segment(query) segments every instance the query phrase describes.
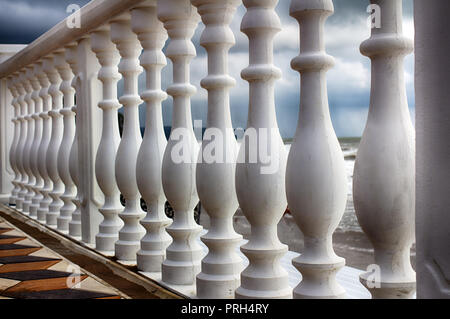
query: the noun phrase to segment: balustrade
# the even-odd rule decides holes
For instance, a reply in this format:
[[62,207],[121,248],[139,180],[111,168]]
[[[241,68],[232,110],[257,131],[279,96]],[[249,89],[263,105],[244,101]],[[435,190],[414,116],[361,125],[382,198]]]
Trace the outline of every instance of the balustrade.
[[[282,27],[276,11],[279,0],[94,0],[80,11],[85,20],[82,30],[70,30],[60,24],[50,33],[0,65],[0,77],[5,79],[12,96],[6,107],[14,108],[12,141],[8,156],[14,175],[10,201],[22,213],[96,249],[104,255],[116,257],[120,262],[134,265],[146,275],[184,291],[196,292],[197,298],[344,298],[351,295],[337,273],[344,270],[345,260],[334,253],[332,237],[344,213],[347,196],[347,184],[344,157],[331,121],[328,99],[326,73],[335,63],[325,50],[325,21],[334,11],[333,0],[291,0],[290,14],[300,25],[300,54],[291,61],[291,68],[300,73],[300,110],[295,137],[288,157],[277,123],[275,100],[275,83],[282,76],[274,60],[274,39]],[[375,298],[409,298],[415,291],[415,275],[409,259],[414,236],[415,167],[414,130],[409,116],[402,65],[404,57],[412,51],[412,43],[402,34],[402,0],[371,0],[381,11],[381,26],[372,29],[370,38],[361,44],[361,53],[372,60],[372,85],[369,115],[356,160],[353,189],[354,203],[359,223],[373,245],[377,273],[363,273],[359,279]],[[249,39],[249,63],[240,76],[249,83],[247,127],[240,149],[234,135],[230,107],[230,97],[236,82],[229,74],[229,53],[236,41],[230,24],[242,2],[246,10],[240,29]],[[192,127],[191,98],[198,92],[191,82],[191,63],[197,54],[193,37],[200,21],[205,25],[199,44],[207,50],[207,74],[200,83],[208,94],[207,125],[200,148]],[[289,275],[282,265],[291,254],[278,238],[277,227],[287,206],[304,236],[304,251],[291,261],[295,268]],[[239,206],[252,227],[246,243],[233,229],[233,216]],[[209,252],[198,242],[202,227],[194,220],[194,208],[200,202],[211,222],[202,239]],[[165,137],[162,104],[168,95],[173,98],[170,139]],[[163,90],[163,69],[167,64],[166,56],[172,61],[173,77],[166,94]],[[145,134],[142,139],[138,108],[143,101],[146,107]],[[124,114],[123,133],[120,139],[117,116],[122,105]],[[165,215],[166,199],[174,210],[173,220]],[[145,89],[139,91],[139,74],[146,72]],[[245,268],[237,251],[238,245],[250,264]],[[293,290],[292,277],[303,279]],[[141,195],[147,205],[146,215],[141,208]],[[122,76],[124,87],[121,93],[117,86]],[[125,209],[120,205],[120,193],[125,198]]]

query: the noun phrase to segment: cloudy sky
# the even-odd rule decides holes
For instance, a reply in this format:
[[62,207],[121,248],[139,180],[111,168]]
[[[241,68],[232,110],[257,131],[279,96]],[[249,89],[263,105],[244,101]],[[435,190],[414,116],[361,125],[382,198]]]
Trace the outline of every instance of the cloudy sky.
[[[330,108],[334,127],[338,136],[360,136],[364,128],[368,110],[370,87],[370,60],[359,53],[359,44],[368,37],[370,32],[366,23],[368,16],[366,10],[369,0],[335,0],[335,14],[327,20],[326,33],[327,52],[335,57],[336,65],[328,74],[328,89]],[[67,16],[66,9],[69,4],[85,5],[89,0],[0,0],[0,44],[25,44],[31,42]],[[275,64],[283,71],[283,77],[276,84],[276,101],[278,122],[283,137],[291,137],[295,134],[299,105],[299,74],[290,68],[290,62],[299,52],[298,23],[288,15],[290,0],[280,0],[276,10],[282,21],[283,29],[275,38]],[[248,38],[240,32],[240,23],[246,10],[242,5],[238,10],[232,24],[232,28],[236,37],[236,45],[230,52],[230,73],[237,81],[237,85],[231,92],[232,119],[234,127],[246,127],[247,116],[248,84],[240,78],[240,71],[248,65]],[[193,97],[192,109],[193,119],[202,119],[206,125],[207,93],[200,86],[200,80],[206,76],[206,51],[197,44],[204,26],[200,25],[194,37],[198,56],[192,63],[192,82],[198,89],[197,95]],[[411,54],[405,60],[406,86],[412,119],[414,119],[414,100],[413,77],[414,58]],[[414,37],[412,0],[403,0],[404,8],[404,31],[407,37]],[[172,111],[170,98],[164,104],[164,124],[169,126]],[[163,71],[164,89],[170,84],[172,77],[171,61]],[[143,89],[145,78],[141,75],[140,84]],[[142,113],[141,120],[142,126],[144,118]]]

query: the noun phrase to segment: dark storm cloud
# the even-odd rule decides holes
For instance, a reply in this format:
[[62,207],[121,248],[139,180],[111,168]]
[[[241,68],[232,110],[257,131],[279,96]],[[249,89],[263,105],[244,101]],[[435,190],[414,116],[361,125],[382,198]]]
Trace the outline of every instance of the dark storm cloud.
[[[368,30],[366,26],[368,0],[334,0],[335,13],[326,21],[327,52],[336,58],[336,66],[328,72],[328,90],[331,114],[336,132],[341,136],[353,136],[361,134],[365,124],[370,93],[370,61],[359,53],[359,44],[368,37]],[[29,43],[47,31],[67,16],[66,9],[69,4],[85,5],[89,0],[0,0],[0,44]],[[283,32],[279,33],[275,39],[274,49],[276,54],[274,63],[283,70],[283,79],[277,82],[275,93],[278,123],[283,137],[290,137],[294,134],[297,122],[299,106],[298,74],[290,68],[290,60],[298,54],[298,25],[296,20],[289,16],[290,0],[279,0],[276,10],[283,25]],[[231,109],[234,127],[246,127],[248,104],[248,84],[240,78],[240,71],[248,65],[248,39],[240,30],[241,21],[246,11],[242,4],[238,9],[231,26],[236,38],[236,46],[232,48],[230,59],[230,73],[238,81],[238,85],[231,91]],[[192,98],[192,114],[195,119],[202,119],[206,124],[206,91],[199,87],[200,79],[207,75],[206,58],[206,51],[199,45],[201,32],[205,27],[200,24],[193,39],[197,49],[198,56],[193,62],[192,82],[198,89],[198,94]],[[413,67],[413,57],[407,57],[406,69],[410,77],[407,88],[410,106],[414,106]],[[172,103],[170,97],[164,104],[163,112],[165,125],[170,125],[172,112]],[[403,0],[404,16],[410,23],[413,12],[413,0]],[[169,64],[163,72],[163,89],[167,89],[172,80],[170,59]],[[140,76],[140,89],[145,89],[145,78]],[[141,125],[145,116],[141,113]]]
[[76,4],[82,6],[89,2],[89,0],[0,0],[0,43],[5,44],[26,44],[30,43],[69,15],[66,10],[69,4]]

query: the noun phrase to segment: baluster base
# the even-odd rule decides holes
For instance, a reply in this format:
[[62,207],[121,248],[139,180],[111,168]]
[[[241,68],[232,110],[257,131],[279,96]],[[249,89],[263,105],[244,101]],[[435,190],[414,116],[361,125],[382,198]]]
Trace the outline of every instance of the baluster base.
[[118,218],[119,214],[122,209],[106,209],[101,208],[103,209],[99,209],[100,213],[104,216],[104,220],[99,226],[99,232],[95,238],[96,246],[96,250],[103,252],[108,255],[112,254],[114,255],[115,248],[115,244],[119,239],[119,231],[123,226],[122,221]]
[[416,281],[396,282],[383,282],[377,281],[373,279],[374,273],[369,272],[364,274],[360,275],[360,281],[366,289],[368,289],[372,296],[372,299],[411,299],[416,291]]
[[139,240],[135,241],[130,241],[118,240],[115,244],[115,257],[120,261],[128,262],[132,262],[136,261],[136,255],[140,248],[140,242]]
[[153,219],[151,217],[141,220],[141,224],[147,229],[147,234],[141,239],[141,248],[137,253],[137,266],[139,270],[146,272],[161,272],[162,264],[166,256],[166,250],[173,240],[164,229],[172,223],[172,220],[166,217],[159,220]]
[[292,290],[289,285],[288,278],[288,274],[280,264],[281,257],[286,254],[288,250],[287,246],[280,243],[275,247],[268,249],[259,249],[251,242],[241,247],[241,251],[246,255],[250,262],[249,266],[241,273],[241,286],[235,292],[235,299],[292,299]]
[[40,203],[40,205],[37,211],[37,217],[39,222],[45,223],[47,218],[46,215],[48,214],[49,206],[51,202],[51,199],[48,195],[49,190],[43,190],[42,193],[44,196]]
[[69,235],[74,238],[78,240],[81,240],[81,221],[75,221],[72,219],[73,220],[69,222]]
[[303,262],[301,256],[294,259],[292,263],[299,271],[302,275],[302,280],[298,286],[293,290],[293,299],[346,299],[346,291],[336,282],[336,275],[339,270],[345,266],[345,260],[338,257],[334,263],[324,263],[320,264]]
[[[242,241],[242,236],[237,234],[231,235],[234,237],[221,238],[213,234],[208,233],[200,239],[209,247],[209,253],[202,261],[202,270],[196,278],[197,296],[201,299],[227,299],[234,298],[234,292],[240,285],[240,274],[243,269],[242,260],[235,252],[234,248]],[[223,253],[219,261],[218,256],[213,252],[218,250],[227,251]]]
[[60,213],[57,219],[57,228],[58,230],[63,232],[68,233],[69,229],[69,224],[72,219],[72,213],[76,208],[76,206],[72,203],[73,197],[70,195],[62,195],[61,198],[64,204],[60,210]]
[[16,210],[21,211],[21,213],[23,209],[24,197],[23,198],[24,194],[20,192],[19,191],[16,201]]
[[[119,216],[123,221],[124,225],[119,232],[119,240],[115,244],[115,249],[114,249],[116,258],[120,261],[129,262],[136,262],[136,255],[140,248],[140,242],[145,234],[145,229],[140,225],[139,221],[143,218],[145,213],[142,210],[138,211],[128,211],[126,207],[125,210],[120,213]],[[137,206],[133,204],[134,208]],[[132,203],[130,201],[126,203]]]
[[[204,255],[203,250],[196,240],[203,228],[203,227],[193,222],[196,224],[188,228],[176,228],[173,224],[166,229],[173,239],[172,244],[166,249],[166,259],[162,265],[162,280],[167,283],[177,285],[193,285],[196,281],[196,276],[201,270],[201,261]],[[175,212],[175,214],[183,214],[183,212]]]

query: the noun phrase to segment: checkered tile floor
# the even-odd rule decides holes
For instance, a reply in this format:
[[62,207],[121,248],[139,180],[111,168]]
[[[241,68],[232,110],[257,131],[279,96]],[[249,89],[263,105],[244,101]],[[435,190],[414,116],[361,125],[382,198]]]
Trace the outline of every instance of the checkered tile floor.
[[66,260],[19,230],[9,223],[0,218],[0,299],[120,299],[121,297],[117,291],[86,274],[76,265]]

